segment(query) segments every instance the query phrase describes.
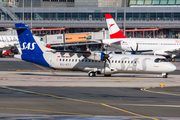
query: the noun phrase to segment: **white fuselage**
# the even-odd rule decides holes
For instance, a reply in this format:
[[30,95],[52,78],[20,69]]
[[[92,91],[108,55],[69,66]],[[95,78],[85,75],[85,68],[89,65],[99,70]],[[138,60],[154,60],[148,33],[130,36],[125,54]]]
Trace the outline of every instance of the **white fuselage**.
[[[151,38],[120,38],[118,39],[111,39],[105,40],[102,42],[110,45],[111,45],[115,43],[117,40],[119,43],[119,49],[127,51],[131,51],[132,50],[131,48],[132,46],[133,50],[136,50],[137,44],[138,42],[138,48],[139,52],[141,50],[151,50],[153,51],[145,52],[145,54],[150,54],[165,55],[169,55],[168,52],[169,51],[180,50],[180,40],[176,39],[167,39]],[[177,51],[176,54],[177,56]],[[180,55],[180,52],[179,53]]]
[[0,36],[0,48],[1,50],[8,49],[16,45],[16,44],[20,44],[19,43],[17,35],[4,35]]
[[[155,59],[159,58],[161,59],[165,59],[165,58],[161,56],[139,55],[118,55],[114,54],[110,56],[110,65],[107,61],[106,65],[105,74],[112,74],[120,72],[142,73],[168,73],[174,71],[176,68],[172,63],[168,62],[155,62]],[[86,71],[84,72],[95,71],[100,71],[102,75],[103,73],[104,75],[104,62],[102,61],[97,61],[84,58],[83,56],[79,57],[76,54],[72,56],[72,57],[67,54],[63,55],[63,56],[58,53],[53,54],[48,52],[43,54],[44,58],[52,68],[57,69],[75,70]]]

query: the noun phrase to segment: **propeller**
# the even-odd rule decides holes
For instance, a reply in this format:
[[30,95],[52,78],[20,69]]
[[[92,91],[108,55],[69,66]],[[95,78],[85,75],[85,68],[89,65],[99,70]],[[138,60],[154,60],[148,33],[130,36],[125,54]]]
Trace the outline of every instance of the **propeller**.
[[[111,64],[109,59],[110,55],[112,52],[111,52],[107,54],[107,48],[108,50],[109,45],[104,45],[102,39],[101,42],[101,49],[103,56],[102,61],[106,61],[104,63],[104,73],[105,75],[105,70],[107,61]],[[104,52],[105,50],[106,52],[106,53]]]
[[106,61],[104,63],[104,73],[105,75],[105,70],[107,61],[111,64],[109,59],[110,55],[112,52],[111,52],[107,54],[107,51],[108,47],[107,45],[106,52],[105,54],[103,51],[103,56],[102,61]]
[[138,48],[138,43],[136,43],[136,51],[134,51],[132,47],[130,47],[132,51],[133,54],[137,54]]

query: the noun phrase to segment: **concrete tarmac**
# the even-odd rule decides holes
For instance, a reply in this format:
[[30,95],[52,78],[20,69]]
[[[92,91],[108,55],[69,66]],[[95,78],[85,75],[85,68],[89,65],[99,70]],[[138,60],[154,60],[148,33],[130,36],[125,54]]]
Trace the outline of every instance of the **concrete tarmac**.
[[[168,78],[164,78],[160,75],[154,74],[129,74],[123,73],[112,75],[112,77],[103,77],[102,75],[95,77],[88,77],[86,73],[82,72],[64,71],[53,71],[50,69],[42,67],[37,65],[12,58],[7,59],[3,58],[0,61],[0,119],[53,119],[74,120],[78,119],[97,120],[115,119],[120,120],[151,120],[149,119],[158,120],[176,120],[180,119],[179,110],[180,112],[180,78],[179,74],[180,66],[180,62],[173,63],[177,66],[177,70],[169,75]],[[160,87],[160,84],[164,84],[163,88]]]

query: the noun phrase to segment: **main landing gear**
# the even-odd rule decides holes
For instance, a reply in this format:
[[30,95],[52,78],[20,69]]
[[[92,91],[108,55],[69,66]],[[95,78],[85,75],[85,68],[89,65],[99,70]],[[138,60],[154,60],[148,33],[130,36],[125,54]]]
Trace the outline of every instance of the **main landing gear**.
[[[88,76],[91,77],[95,77],[97,73],[98,74],[102,74],[98,71],[96,72],[93,71],[90,71],[89,73],[88,71]],[[104,77],[111,77],[111,74],[105,74]]]
[[89,77],[95,77],[96,76],[96,72],[92,71],[91,70],[88,74]]

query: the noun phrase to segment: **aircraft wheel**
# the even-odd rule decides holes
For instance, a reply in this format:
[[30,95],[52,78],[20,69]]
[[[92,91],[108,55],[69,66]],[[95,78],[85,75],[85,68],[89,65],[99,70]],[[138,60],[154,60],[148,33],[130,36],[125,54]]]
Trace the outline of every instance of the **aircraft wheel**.
[[163,75],[163,78],[167,78],[167,75]]
[[104,77],[111,77],[111,74],[107,75],[104,75]]
[[95,77],[96,75],[96,73],[94,72],[89,72],[88,75],[90,77]]

